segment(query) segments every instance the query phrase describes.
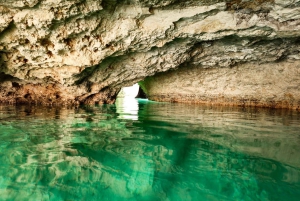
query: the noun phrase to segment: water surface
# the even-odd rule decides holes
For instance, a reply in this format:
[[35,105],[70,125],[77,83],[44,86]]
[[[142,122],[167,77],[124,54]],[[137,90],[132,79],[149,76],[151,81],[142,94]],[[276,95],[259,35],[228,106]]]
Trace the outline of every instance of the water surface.
[[222,200],[265,201],[300,201],[300,113],[295,111],[260,109],[230,108],[183,104],[159,103],[134,99],[119,99],[116,104],[91,107],[67,108],[49,108],[22,106],[0,106],[0,200],[51,200],[55,201],[80,200],[111,200],[139,200],[143,201],[162,200],[166,201],[185,200],[218,201]]

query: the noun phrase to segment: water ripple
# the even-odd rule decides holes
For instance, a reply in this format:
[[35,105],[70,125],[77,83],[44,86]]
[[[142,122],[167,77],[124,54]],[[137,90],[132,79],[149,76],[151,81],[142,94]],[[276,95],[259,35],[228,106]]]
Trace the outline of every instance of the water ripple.
[[300,196],[300,114],[294,111],[279,110],[214,107],[184,104],[157,103],[135,99],[119,99],[115,105],[107,105],[92,107],[68,108],[48,108],[0,106],[0,200],[163,200],[243,200],[247,201],[266,200],[298,200]]

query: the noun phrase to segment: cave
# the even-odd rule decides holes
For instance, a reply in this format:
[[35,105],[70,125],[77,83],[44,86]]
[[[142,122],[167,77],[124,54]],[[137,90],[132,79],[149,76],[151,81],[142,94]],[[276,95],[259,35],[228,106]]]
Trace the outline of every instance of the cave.
[[196,201],[299,201],[300,193],[300,0],[0,0],[0,200],[10,200],[25,201],[29,200],[58,201],[77,200],[100,201]]
[[[298,2],[268,1],[172,1],[139,1],[95,0],[83,1],[75,0],[75,4],[65,1],[58,2],[33,0],[28,2],[0,1],[0,7],[2,20],[0,24],[0,73],[9,76],[0,80],[0,102],[18,104],[65,105],[113,104],[120,90],[124,87],[139,83],[145,93],[142,97],[157,101],[199,103],[221,105],[299,109],[300,97],[299,80],[300,42],[298,8]],[[17,83],[19,87],[13,87],[12,83]]]

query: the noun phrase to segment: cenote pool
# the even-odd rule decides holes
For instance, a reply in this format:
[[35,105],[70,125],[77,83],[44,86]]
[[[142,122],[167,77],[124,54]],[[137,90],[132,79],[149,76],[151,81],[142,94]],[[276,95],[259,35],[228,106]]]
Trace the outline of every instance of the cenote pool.
[[221,201],[225,200],[242,201],[300,201],[300,113],[295,111],[245,108],[215,107],[185,104],[159,103],[137,99],[118,99],[115,105],[72,108],[50,108],[23,106],[0,106],[0,200],[38,200],[65,201],[78,200],[99,201],[110,200],[172,201],[180,200]]

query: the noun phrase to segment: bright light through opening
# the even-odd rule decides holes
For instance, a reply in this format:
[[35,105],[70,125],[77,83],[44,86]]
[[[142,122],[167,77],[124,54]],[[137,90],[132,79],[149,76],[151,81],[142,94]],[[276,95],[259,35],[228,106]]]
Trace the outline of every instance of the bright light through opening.
[[134,86],[127,87],[123,87],[119,93],[117,97],[120,98],[125,98],[129,97],[134,98],[137,96],[139,89],[139,85],[137,84],[132,85]]
[[130,87],[126,87],[122,88],[117,97],[116,104],[117,113],[119,113],[119,114],[118,118],[123,119],[139,120],[138,119],[138,102],[135,98],[137,95],[139,90],[139,86],[138,84],[134,84],[134,85]]

